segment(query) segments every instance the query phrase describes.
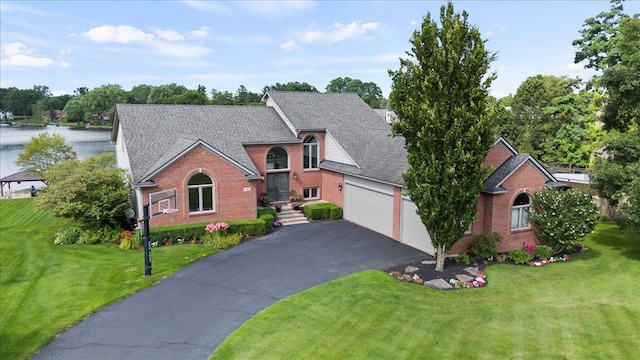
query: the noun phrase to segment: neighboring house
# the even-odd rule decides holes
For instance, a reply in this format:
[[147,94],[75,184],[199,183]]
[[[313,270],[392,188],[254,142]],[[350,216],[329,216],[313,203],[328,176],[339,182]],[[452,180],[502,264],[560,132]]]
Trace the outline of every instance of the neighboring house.
[[[287,202],[291,190],[301,193],[306,200],[325,200],[343,207],[345,219],[432,254],[433,250],[429,237],[415,210],[415,206],[403,193],[402,173],[408,168],[403,138],[391,138],[387,122],[355,94],[269,91],[265,95],[266,107],[246,106],[150,105],[116,104],[112,141],[116,143],[117,163],[132,175],[137,213],[141,214],[143,204],[151,204],[151,226],[169,225],[168,216],[161,216],[163,208],[178,209],[173,219],[175,223],[207,222],[255,218],[260,196],[264,193],[271,195],[273,202]],[[560,184],[538,162],[526,154],[519,154],[506,140],[498,138],[485,161],[496,170],[485,181],[484,191],[478,200],[478,214],[469,231],[451,251],[464,251],[472,236],[479,233],[498,231],[505,239],[499,244],[501,251],[521,247],[523,241],[532,244],[540,242],[529,225],[526,210],[534,192],[545,186]]]

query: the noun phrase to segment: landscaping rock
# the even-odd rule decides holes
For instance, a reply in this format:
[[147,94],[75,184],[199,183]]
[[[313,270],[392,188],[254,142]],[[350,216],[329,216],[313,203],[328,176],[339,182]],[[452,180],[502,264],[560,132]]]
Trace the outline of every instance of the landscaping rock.
[[478,275],[479,268],[477,267],[468,267],[464,269],[464,270],[472,276],[475,277]]
[[466,282],[470,282],[474,280],[475,279],[471,276],[463,274],[458,274],[454,276],[459,280],[466,283]]
[[451,289],[453,288],[451,284],[450,284],[446,281],[442,279],[435,279],[423,283],[425,284],[423,285],[428,286],[437,289],[444,290]]
[[425,260],[421,262],[423,263],[421,264],[430,265],[436,264],[436,260]]
[[404,272],[407,273],[413,273],[419,270],[419,268],[414,266],[408,266],[406,267]]

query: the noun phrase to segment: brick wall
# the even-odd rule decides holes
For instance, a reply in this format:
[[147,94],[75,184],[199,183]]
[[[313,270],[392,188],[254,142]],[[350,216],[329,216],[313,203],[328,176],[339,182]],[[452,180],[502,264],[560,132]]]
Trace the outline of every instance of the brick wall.
[[499,142],[491,148],[485,159],[485,165],[491,165],[493,170],[497,169],[500,165],[504,163],[512,154],[511,153],[502,142]]
[[[198,146],[186,154],[154,177],[155,187],[142,190],[142,200],[144,204],[148,203],[148,197],[149,193],[177,188],[177,211],[174,222],[170,223],[170,217],[166,215],[155,217],[150,220],[150,226],[164,226],[176,224],[199,222],[208,222],[243,219],[254,219],[256,215],[256,181],[247,181],[243,172],[236,167],[202,146]],[[204,173],[213,179],[214,185],[215,211],[199,213],[188,213],[188,198],[187,185],[190,178],[200,172]]]
[[401,223],[401,211],[402,193],[402,189],[399,187],[394,187],[394,191],[393,214],[393,221],[392,238],[397,241],[400,241]]
[[463,236],[459,241],[455,243],[450,252],[455,253],[466,252],[473,236],[477,234],[498,232],[503,238],[502,242],[498,243],[498,252],[505,252],[522,247],[522,242],[532,245],[542,244],[543,242],[531,228],[511,230],[511,211],[514,200],[520,194],[525,192],[531,197],[540,189],[545,186],[546,178],[532,163],[526,162],[512,175],[502,184],[508,191],[503,194],[492,194],[481,193],[478,204],[478,214],[473,223],[472,234]]
[[[246,145],[245,150],[256,167],[259,173],[264,175],[265,179],[257,183],[257,196],[267,192],[266,174],[270,172],[289,172],[289,177],[290,189],[302,194],[304,188],[308,188],[315,187],[319,188],[319,194],[322,198],[322,174],[320,169],[303,169],[303,144],[285,144],[281,145]],[[273,147],[281,147],[287,151],[289,158],[289,169],[266,170],[266,160],[267,154]],[[323,145],[324,133],[300,133],[301,139],[310,134],[315,135],[319,141],[319,162],[323,157]],[[260,200],[256,197],[256,204]]]
[[344,187],[344,175],[336,172],[326,170],[322,170],[321,174],[322,176],[322,199],[329,202],[336,204],[342,208],[343,208],[343,194],[344,188],[341,192],[338,187],[340,186]]

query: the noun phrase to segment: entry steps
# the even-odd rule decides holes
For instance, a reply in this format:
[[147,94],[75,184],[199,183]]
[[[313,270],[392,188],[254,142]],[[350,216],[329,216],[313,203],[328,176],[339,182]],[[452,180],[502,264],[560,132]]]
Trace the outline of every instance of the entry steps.
[[292,209],[289,205],[283,205],[280,211],[277,215],[278,221],[284,226],[288,225],[303,224],[309,223],[308,219],[304,216],[300,210],[296,210]]

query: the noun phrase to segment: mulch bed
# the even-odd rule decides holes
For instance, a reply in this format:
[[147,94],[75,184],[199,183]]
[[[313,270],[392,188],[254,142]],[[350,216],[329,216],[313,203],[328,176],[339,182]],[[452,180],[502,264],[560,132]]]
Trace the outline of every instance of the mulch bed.
[[[395,271],[405,274],[413,275],[416,274],[425,282],[436,279],[442,279],[447,282],[454,278],[459,274],[463,274],[470,275],[463,269],[471,267],[475,267],[484,272],[486,265],[482,263],[472,263],[469,265],[463,265],[457,264],[454,258],[445,258],[444,270],[441,272],[435,270],[435,264],[423,264],[422,261],[418,261],[404,264],[385,269],[385,272],[389,273]],[[409,273],[404,270],[409,266],[413,266],[418,268],[417,271]],[[427,261],[436,261],[432,258],[428,258]]]

